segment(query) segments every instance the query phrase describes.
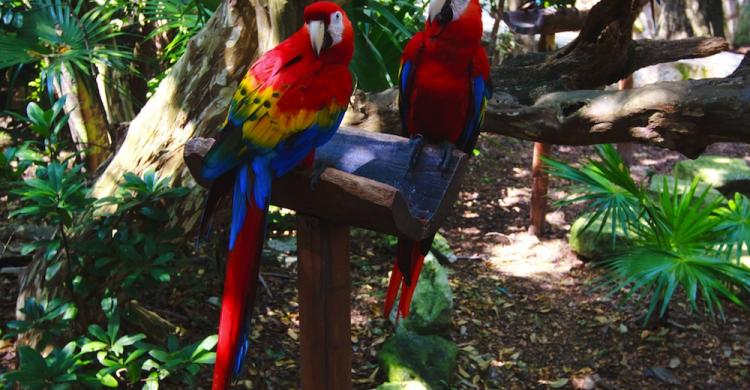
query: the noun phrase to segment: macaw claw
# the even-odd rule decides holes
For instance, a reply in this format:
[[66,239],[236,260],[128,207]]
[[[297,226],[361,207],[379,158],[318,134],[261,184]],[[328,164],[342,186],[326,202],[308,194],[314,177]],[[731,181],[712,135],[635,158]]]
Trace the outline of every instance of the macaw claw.
[[326,169],[330,167],[330,165],[324,162],[318,160],[314,162],[310,176],[310,188],[314,190],[319,183],[322,175]]
[[439,164],[439,168],[441,172],[447,172],[450,167],[450,163],[453,151],[456,146],[451,143],[446,141],[446,142],[441,143],[441,150],[442,148],[441,156],[442,154],[441,160]]
[[409,158],[408,171],[412,170],[416,165],[421,155],[425,143],[424,138],[421,134],[417,134],[410,139],[409,142],[410,151]]

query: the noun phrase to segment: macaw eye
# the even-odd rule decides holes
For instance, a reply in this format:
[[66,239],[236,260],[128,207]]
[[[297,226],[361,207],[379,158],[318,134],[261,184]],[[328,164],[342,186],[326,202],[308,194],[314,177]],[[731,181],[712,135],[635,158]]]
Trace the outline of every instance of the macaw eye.
[[342,13],[340,11],[336,11],[336,12],[332,14],[332,22],[336,22],[340,21],[342,17]]

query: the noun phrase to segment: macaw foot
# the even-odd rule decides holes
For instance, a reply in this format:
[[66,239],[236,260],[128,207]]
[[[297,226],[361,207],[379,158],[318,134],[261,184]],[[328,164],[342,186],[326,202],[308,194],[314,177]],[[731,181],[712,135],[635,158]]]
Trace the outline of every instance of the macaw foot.
[[452,143],[445,141],[441,143],[441,160],[439,164],[439,169],[443,172],[447,172],[450,167],[450,163],[453,151],[455,147]]
[[418,133],[409,140],[409,144],[410,150],[408,168],[409,171],[415,167],[420,157],[425,144],[424,137]]
[[314,190],[319,183],[322,175],[325,170],[330,167],[330,165],[321,161],[316,161],[313,165],[312,170],[310,176],[310,187]]

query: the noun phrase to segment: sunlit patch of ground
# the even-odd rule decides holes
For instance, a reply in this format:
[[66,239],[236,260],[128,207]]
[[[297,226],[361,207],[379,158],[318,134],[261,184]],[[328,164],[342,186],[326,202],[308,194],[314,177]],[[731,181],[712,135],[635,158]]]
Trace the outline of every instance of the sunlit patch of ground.
[[581,265],[581,261],[572,254],[566,242],[560,239],[554,239],[540,241],[536,236],[526,233],[515,233],[508,236],[510,243],[506,245],[498,244],[490,248],[491,256],[489,260],[493,268],[504,274],[512,276],[538,279],[559,278],[569,272],[571,268]]

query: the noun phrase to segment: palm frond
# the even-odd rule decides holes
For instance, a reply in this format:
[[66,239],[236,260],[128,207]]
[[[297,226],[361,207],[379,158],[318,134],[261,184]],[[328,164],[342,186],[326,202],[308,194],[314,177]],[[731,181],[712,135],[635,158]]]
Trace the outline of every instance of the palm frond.
[[80,9],[81,2],[75,7],[71,7],[70,3],[60,0],[33,0],[30,8],[25,13],[25,21],[23,27],[14,33],[0,32],[0,48],[4,54],[0,60],[0,68],[33,62],[42,62],[47,69],[43,74],[45,76],[60,72],[64,66],[77,69],[87,75],[91,75],[91,65],[97,63],[102,63],[117,69],[127,69],[127,62],[133,59],[132,52],[116,46],[113,40],[124,33],[112,29],[111,20],[113,10],[106,10],[101,7],[95,7],[84,13]]
[[588,229],[597,219],[601,218],[601,224],[597,235],[601,233],[604,226],[611,220],[609,232],[613,247],[616,243],[618,228],[627,233],[633,225],[639,224],[643,214],[643,200],[646,196],[644,190],[632,178],[626,165],[612,145],[601,145],[596,149],[599,160],[590,159],[580,168],[576,168],[568,164],[550,159],[544,158],[546,168],[550,174],[571,181],[567,190],[573,194],[571,198],[555,203],[560,206],[576,203],[587,202],[589,208],[592,212],[583,230]]
[[715,228],[726,235],[726,240],[722,243],[718,245],[720,252],[728,259],[733,259],[738,264],[740,263],[743,253],[750,251],[750,200],[744,195],[735,192],[733,199],[729,200],[725,206],[719,207],[716,211],[716,215],[719,222]]
[[614,285],[611,293],[617,293],[623,290],[628,290],[623,299],[631,299],[637,294],[643,297],[651,295],[644,323],[649,320],[658,307],[658,316],[662,317],[668,308],[676,291],[684,291],[692,310],[698,309],[698,302],[702,300],[706,311],[714,315],[717,310],[720,317],[724,317],[722,299],[726,299],[739,306],[746,307],[735,292],[735,288],[750,293],[750,268],[730,263],[719,257],[709,255],[697,250],[667,250],[654,246],[632,247],[620,255],[606,261],[602,264],[610,269],[610,276]]

